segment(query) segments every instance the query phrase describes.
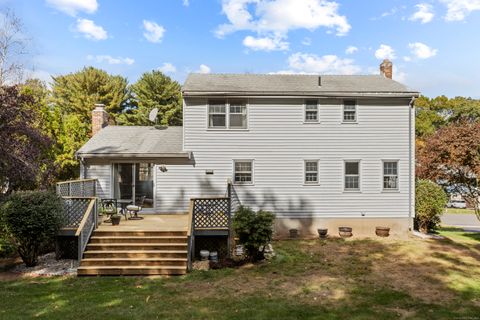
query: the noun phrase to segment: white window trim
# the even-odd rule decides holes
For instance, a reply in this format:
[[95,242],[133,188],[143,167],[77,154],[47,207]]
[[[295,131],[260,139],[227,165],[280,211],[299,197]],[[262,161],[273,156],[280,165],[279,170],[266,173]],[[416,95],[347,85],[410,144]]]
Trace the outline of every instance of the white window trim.
[[[303,184],[306,186],[315,186],[320,185],[320,160],[316,159],[305,159],[303,163]],[[316,162],[317,164],[317,181],[313,182],[307,182],[306,179],[306,173],[307,175],[306,167],[306,163],[309,162]]]
[[[320,107],[319,100],[317,99],[305,99],[303,105],[303,123],[306,124],[319,124],[320,122]],[[314,121],[306,119],[307,109],[307,101],[309,101],[309,100],[313,101],[313,100],[317,101],[317,120]]]
[[[216,98],[211,98],[213,99],[207,99],[206,104],[206,127],[207,131],[249,131],[249,120],[250,122],[249,110],[250,108],[249,99],[244,99],[240,98],[237,100],[245,100],[246,114],[246,128],[230,128],[230,104],[229,100],[236,100],[234,99],[229,99],[225,98],[225,107],[226,109],[225,114],[226,118],[225,122],[226,126],[224,127],[210,127],[209,124],[209,114],[210,100],[217,100]],[[218,100],[223,100],[222,99],[222,98],[218,98]]]
[[[357,99],[343,99],[342,102],[342,116],[341,114],[342,120],[342,124],[358,124],[358,103]],[[345,111],[345,103],[343,103],[347,100],[355,101],[355,120],[353,121],[347,121],[344,119]]]
[[[344,159],[343,162],[343,167],[342,171],[343,175],[342,181],[343,179],[343,192],[346,193],[361,193],[362,191],[362,163],[360,159]],[[359,188],[357,189],[348,189],[345,187],[346,177],[346,163],[349,162],[358,162],[358,166]]]
[[[382,192],[389,193],[395,193],[400,191],[400,168],[399,159],[384,159],[382,160],[381,171],[381,184]],[[395,188],[385,188],[384,185],[384,176],[385,178],[384,171],[384,163],[387,162],[396,162],[397,164],[397,187]]]
[[[255,169],[254,170],[255,164],[255,163],[254,159],[233,159],[232,164],[232,183],[233,185],[242,186],[249,186],[254,185]],[[236,172],[235,167],[235,163],[237,162],[251,162],[252,169],[251,173],[252,177],[251,182],[244,183],[235,181],[235,174]]]

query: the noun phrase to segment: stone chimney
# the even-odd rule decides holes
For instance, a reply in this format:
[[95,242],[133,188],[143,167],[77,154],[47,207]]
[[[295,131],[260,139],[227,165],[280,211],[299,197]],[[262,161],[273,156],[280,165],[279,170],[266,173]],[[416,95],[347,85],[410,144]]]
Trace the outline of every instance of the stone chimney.
[[92,112],[92,136],[93,136],[103,128],[107,126],[108,124],[109,116],[107,112],[105,110],[105,105],[103,104],[95,104],[95,108]]
[[393,73],[393,65],[391,61],[387,59],[384,59],[382,63],[380,65],[380,74],[386,77],[387,78],[392,79]]

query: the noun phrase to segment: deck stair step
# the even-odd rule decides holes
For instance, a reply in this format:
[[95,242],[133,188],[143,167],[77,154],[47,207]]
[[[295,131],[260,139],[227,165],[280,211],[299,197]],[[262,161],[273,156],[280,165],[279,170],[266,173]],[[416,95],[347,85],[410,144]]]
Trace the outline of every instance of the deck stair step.
[[118,230],[96,230],[92,235],[84,253],[77,272],[78,276],[113,275],[180,275],[187,273],[187,259],[188,239],[186,231],[154,231],[148,230],[144,231]]
[[86,276],[109,275],[181,275],[186,274],[186,267],[180,266],[79,266],[77,273],[80,276]]
[[90,243],[148,243],[184,243],[188,240],[186,236],[135,236],[137,237],[129,236],[94,236],[90,238]]

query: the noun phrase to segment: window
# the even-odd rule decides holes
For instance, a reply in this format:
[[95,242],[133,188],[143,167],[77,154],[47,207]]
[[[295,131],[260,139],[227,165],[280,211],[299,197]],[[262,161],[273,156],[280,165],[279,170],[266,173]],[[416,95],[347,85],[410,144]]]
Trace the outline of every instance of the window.
[[306,160],[305,163],[305,184],[316,184],[319,182],[318,173],[318,161],[316,160]]
[[208,114],[209,118],[208,123],[208,127],[211,128],[226,128],[226,102],[222,100],[212,100],[214,101],[209,101]]
[[360,186],[359,161],[346,161],[345,164],[345,190],[358,191],[360,190]]
[[383,164],[383,188],[386,190],[397,190],[398,188],[398,162],[396,161],[384,161]]
[[247,108],[246,101],[242,100],[210,100],[208,106],[208,128],[229,129],[247,129]]
[[252,184],[253,182],[253,161],[249,160],[238,160],[234,161],[234,183],[237,184]]
[[232,101],[231,103],[230,101],[229,112],[229,127],[235,129],[246,129],[247,127],[247,110],[245,102],[239,101]]
[[305,104],[305,122],[318,122],[319,117],[318,116],[318,101],[316,100],[307,100]]
[[354,100],[344,100],[343,115],[343,121],[346,122],[356,122],[357,119],[356,114],[356,101]]

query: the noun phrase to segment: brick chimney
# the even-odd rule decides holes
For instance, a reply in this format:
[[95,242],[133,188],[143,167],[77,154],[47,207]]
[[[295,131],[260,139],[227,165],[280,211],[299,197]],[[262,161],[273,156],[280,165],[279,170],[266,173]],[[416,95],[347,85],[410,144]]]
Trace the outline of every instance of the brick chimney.
[[103,104],[95,104],[95,108],[92,112],[92,136],[93,136],[103,128],[107,126],[108,124],[109,116],[107,112],[105,110],[105,105]]
[[391,61],[387,59],[384,59],[382,63],[380,65],[380,74],[386,77],[387,78],[392,79],[393,71],[393,65]]

